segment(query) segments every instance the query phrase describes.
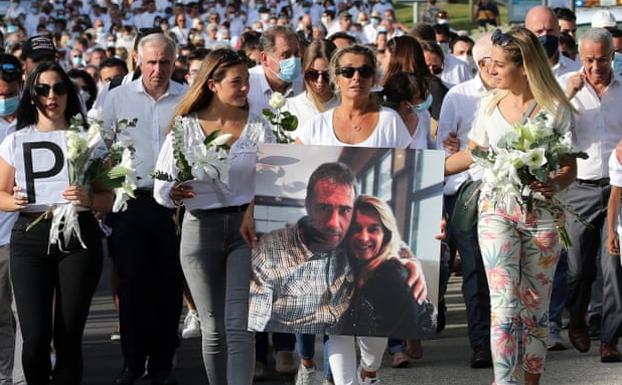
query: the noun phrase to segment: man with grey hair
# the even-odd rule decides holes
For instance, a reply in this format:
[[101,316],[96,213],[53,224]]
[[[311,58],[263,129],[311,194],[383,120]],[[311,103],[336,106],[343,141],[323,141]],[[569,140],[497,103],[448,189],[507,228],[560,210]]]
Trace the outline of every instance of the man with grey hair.
[[118,119],[137,118],[137,125],[118,136],[117,140],[130,139],[134,144],[138,178],[136,199],[130,200],[126,211],[110,215],[109,225],[113,228],[109,246],[120,277],[119,289],[120,307],[119,311],[122,349],[124,357],[124,369],[115,380],[114,385],[131,385],[144,374],[146,361],[148,356],[148,370],[154,385],[171,385],[177,383],[171,374],[172,360],[179,343],[177,330],[182,306],[182,274],[179,258],[179,245],[173,220],[174,211],[157,204],[153,197],[153,180],[149,174],[154,168],[161,147],[165,139],[167,127],[172,120],[175,109],[184,94],[184,86],[171,80],[176,52],[176,44],[162,33],[154,33],[141,38],[137,48],[141,77],[127,84],[113,89],[105,100],[104,117],[104,131],[111,132]]
[[249,88],[248,101],[250,108],[250,112],[261,116],[262,110],[271,108],[268,102],[274,92],[278,92],[287,97],[295,96],[302,92],[301,61],[301,48],[296,33],[289,27],[275,26],[264,32],[260,41],[260,65],[254,67],[249,70]]
[[586,160],[577,160],[577,180],[568,189],[565,195],[565,202],[591,226],[587,226],[572,216],[568,216],[566,225],[573,244],[568,251],[568,278],[569,294],[567,303],[570,313],[569,340],[580,352],[587,352],[590,347],[586,317],[592,286],[596,273],[596,265],[599,254],[603,275],[603,295],[600,354],[602,362],[620,362],[622,358],[616,347],[622,324],[622,271],[619,258],[609,254],[606,246],[607,232],[606,216],[610,187],[608,160],[622,134],[622,111],[619,107],[622,100],[622,77],[612,71],[613,46],[611,34],[605,29],[591,28],[582,35],[579,42],[579,52],[583,70],[577,73],[570,73],[561,78],[561,82],[578,113],[576,117],[575,142],[577,150],[586,152],[590,157]]
[[[467,171],[446,178],[444,190],[444,207],[450,219],[447,228],[447,240],[454,245],[460,254],[462,262],[463,284],[462,290],[467,310],[468,333],[471,347],[473,351],[470,364],[472,368],[486,368],[492,366],[490,346],[490,303],[488,286],[479,246],[476,226],[470,229],[462,229],[452,221],[452,215],[459,193],[471,183],[474,176]],[[486,33],[473,46],[473,56],[478,68],[478,75],[473,79],[457,85],[449,90],[445,97],[441,108],[437,138],[437,148],[444,148],[447,156],[466,148],[469,141],[468,137],[481,96],[494,87],[494,81],[490,72],[492,64],[491,53],[492,48],[491,33]],[[441,280],[446,284],[449,274],[449,267],[445,266]]]
[[559,77],[569,72],[578,71],[580,66],[574,61],[561,54],[559,50],[559,43],[560,29],[557,17],[552,9],[546,6],[537,6],[530,9],[525,18],[525,27],[535,34],[545,49],[553,70],[555,77]]

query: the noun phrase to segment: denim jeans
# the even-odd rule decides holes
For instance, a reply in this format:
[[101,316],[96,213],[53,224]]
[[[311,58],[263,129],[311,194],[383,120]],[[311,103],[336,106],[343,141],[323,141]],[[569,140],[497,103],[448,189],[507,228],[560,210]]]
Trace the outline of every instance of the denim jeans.
[[207,210],[196,210],[186,213],[183,221],[181,247],[181,265],[201,320],[203,361],[210,385],[252,385],[254,366],[254,334],[247,330],[248,316],[249,285],[251,273],[250,251],[238,233],[244,212],[226,213]]
[[[307,334],[296,334],[296,349],[299,356],[303,359],[309,360],[314,358],[315,352],[315,335]],[[332,374],[330,368],[328,357],[327,342],[329,338],[326,334],[323,337],[323,371],[324,379],[332,379]]]
[[0,246],[0,385],[21,384],[25,382],[21,361],[21,346],[23,342],[21,336],[21,332],[15,306],[9,273],[9,245]]

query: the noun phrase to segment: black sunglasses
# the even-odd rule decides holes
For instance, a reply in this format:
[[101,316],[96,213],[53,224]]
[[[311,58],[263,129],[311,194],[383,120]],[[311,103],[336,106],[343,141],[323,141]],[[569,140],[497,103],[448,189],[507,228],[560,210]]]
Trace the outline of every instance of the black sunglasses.
[[41,83],[34,85],[34,92],[37,96],[44,97],[48,97],[49,93],[52,89],[55,95],[66,95],[68,91],[68,87],[65,83],[59,82],[52,85]]
[[349,79],[353,77],[357,71],[361,77],[365,78],[369,78],[373,76],[375,72],[371,66],[367,65],[364,65],[358,68],[354,67],[345,67],[337,68],[335,72],[338,75],[344,76],[344,77]]
[[305,79],[312,81],[317,81],[321,75],[324,80],[328,81],[329,79],[329,72],[327,71],[319,71],[312,69],[310,69],[305,72]]
[[512,35],[503,32],[499,29],[496,29],[493,33],[491,37],[493,44],[498,45],[502,47],[506,47],[509,43],[513,41],[513,39]]

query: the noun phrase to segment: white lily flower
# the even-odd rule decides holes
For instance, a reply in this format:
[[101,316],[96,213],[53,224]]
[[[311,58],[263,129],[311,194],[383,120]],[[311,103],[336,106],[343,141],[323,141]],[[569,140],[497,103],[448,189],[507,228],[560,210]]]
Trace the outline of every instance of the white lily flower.
[[543,166],[547,163],[546,152],[545,148],[536,148],[528,151],[527,154],[526,165],[531,169],[535,169],[539,168]]
[[224,145],[229,141],[232,136],[232,134],[226,133],[224,133],[215,138],[210,144],[211,145],[216,146],[220,146]]

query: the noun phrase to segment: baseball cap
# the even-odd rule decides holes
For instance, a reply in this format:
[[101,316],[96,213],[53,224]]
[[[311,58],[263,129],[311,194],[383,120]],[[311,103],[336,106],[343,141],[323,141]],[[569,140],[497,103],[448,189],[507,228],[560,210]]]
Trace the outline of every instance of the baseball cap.
[[37,35],[30,38],[25,41],[22,50],[22,59],[30,58],[33,60],[38,61],[44,59],[50,59],[52,62],[55,58],[56,50],[54,45],[51,39],[45,36],[41,35]]
[[610,11],[602,9],[598,11],[592,16],[591,21],[591,28],[599,28],[616,27],[617,23],[614,15]]

